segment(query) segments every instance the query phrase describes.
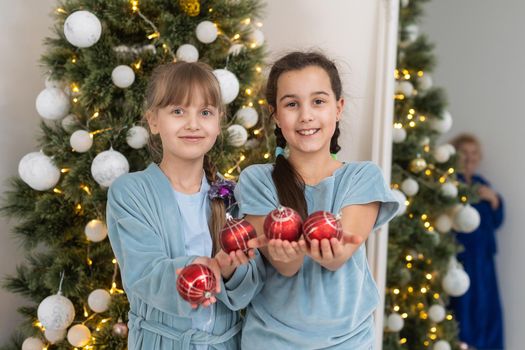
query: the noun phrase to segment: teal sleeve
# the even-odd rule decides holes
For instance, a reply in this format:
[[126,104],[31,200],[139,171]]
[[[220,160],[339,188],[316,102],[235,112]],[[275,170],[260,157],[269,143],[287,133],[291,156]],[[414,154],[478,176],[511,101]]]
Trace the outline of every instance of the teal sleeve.
[[271,177],[271,172],[267,165],[253,165],[245,169],[241,174],[234,192],[238,205],[240,215],[266,215],[271,211],[277,208],[279,201]]
[[166,313],[176,314],[178,293],[176,287],[176,270],[185,266],[194,260],[196,256],[185,256],[170,258],[166,253],[160,233],[152,224],[156,220],[147,212],[151,210],[140,205],[147,202],[145,198],[140,198],[136,192],[131,195],[132,188],[126,188],[120,181],[117,186],[112,186],[108,194],[107,209],[107,222],[110,241],[121,270],[121,274],[124,288],[129,296],[137,297],[152,306]]
[[399,204],[383,177],[381,170],[376,164],[369,162],[365,162],[361,168],[355,172],[352,176],[347,179],[346,190],[341,208],[355,204],[366,204],[374,202],[380,202],[380,209],[375,223],[373,228],[374,230],[391,220],[395,215],[398,209]]

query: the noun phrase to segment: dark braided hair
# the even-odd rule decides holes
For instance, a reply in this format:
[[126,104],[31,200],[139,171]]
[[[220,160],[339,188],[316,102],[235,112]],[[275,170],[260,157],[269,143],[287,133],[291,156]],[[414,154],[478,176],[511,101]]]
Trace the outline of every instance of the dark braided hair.
[[[342,83],[336,65],[323,54],[316,52],[293,52],[286,55],[275,62],[271,69],[266,88],[266,99],[269,105],[273,110],[271,117],[277,108],[277,85],[279,77],[284,73],[290,71],[300,70],[307,67],[314,66],[322,68],[329,77],[332,89],[335,95],[336,100],[340,99],[342,95]],[[290,162],[282,154],[276,157],[275,165],[272,174],[272,178],[276,187],[280,204],[295,209],[305,219],[308,213],[306,200],[304,196],[305,182]],[[342,148],[338,145],[338,138],[340,134],[339,126],[339,122],[336,122],[336,128],[330,143],[330,153],[335,154]],[[276,143],[277,147],[285,148],[287,143],[280,128],[276,126],[274,133],[276,138]]]

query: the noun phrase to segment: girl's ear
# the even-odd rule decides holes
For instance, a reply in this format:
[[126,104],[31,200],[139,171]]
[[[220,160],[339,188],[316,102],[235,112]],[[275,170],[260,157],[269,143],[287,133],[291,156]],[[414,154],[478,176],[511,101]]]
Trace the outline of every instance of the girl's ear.
[[344,98],[341,97],[336,103],[336,121],[340,121],[343,115],[343,113],[345,102]]
[[152,134],[155,135],[159,133],[158,126],[158,119],[157,112],[154,112],[150,110],[148,110],[145,115],[147,121],[149,126],[149,128]]
[[277,127],[280,127],[278,119],[276,112],[276,109],[272,106],[268,106],[270,114],[270,115],[275,123]]

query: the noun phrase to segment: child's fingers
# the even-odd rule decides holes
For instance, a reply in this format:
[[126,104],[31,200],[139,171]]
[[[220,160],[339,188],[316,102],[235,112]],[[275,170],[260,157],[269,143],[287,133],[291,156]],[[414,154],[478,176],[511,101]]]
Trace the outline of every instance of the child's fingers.
[[296,250],[293,247],[289,241],[283,241],[283,250],[286,255],[290,258],[294,258],[297,254]]
[[300,251],[306,254],[309,254],[309,251],[305,239],[304,241],[303,239],[298,241],[298,244]]
[[273,239],[269,241],[269,243],[268,248],[271,255],[275,260],[284,260],[286,255],[283,248],[282,241],[278,239],[273,241]]
[[240,263],[237,265],[246,264],[250,261],[249,260],[244,251],[239,250],[235,252],[237,260]]
[[335,238],[331,238],[330,242],[333,253],[334,258],[342,255],[344,252],[343,244],[337,239]]
[[269,244],[267,237],[266,239],[266,236],[258,236],[258,237],[251,239],[247,242],[247,245],[248,247],[253,249],[263,247]]
[[179,268],[177,269],[176,270],[176,274],[179,275],[181,273],[182,269],[183,268]]
[[330,242],[328,239],[322,239],[320,243],[322,256],[323,259],[329,260],[333,259],[333,254]]
[[319,242],[317,239],[313,239],[310,243],[310,254],[313,259],[320,260],[321,258],[320,252],[319,249]]

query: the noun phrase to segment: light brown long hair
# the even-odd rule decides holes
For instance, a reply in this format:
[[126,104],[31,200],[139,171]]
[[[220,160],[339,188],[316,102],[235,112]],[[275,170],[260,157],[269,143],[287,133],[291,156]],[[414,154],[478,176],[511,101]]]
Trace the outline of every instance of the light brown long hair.
[[[150,135],[148,146],[153,161],[159,163],[162,158],[162,142],[159,135],[153,135],[146,121],[148,114],[155,113],[160,109],[173,104],[191,105],[192,99],[196,96],[195,91],[203,95],[206,104],[217,107],[221,119],[225,114],[225,107],[222,100],[219,82],[215,76],[211,67],[205,63],[199,62],[190,63],[180,62],[163,64],[153,70],[146,92],[144,123],[148,130]],[[214,199],[211,203],[212,214],[209,226],[213,244],[213,255],[220,249],[219,240],[219,234],[226,221],[226,210],[224,202],[220,199]],[[218,179],[217,168],[208,155],[205,155],[203,166],[207,180],[211,184]]]

